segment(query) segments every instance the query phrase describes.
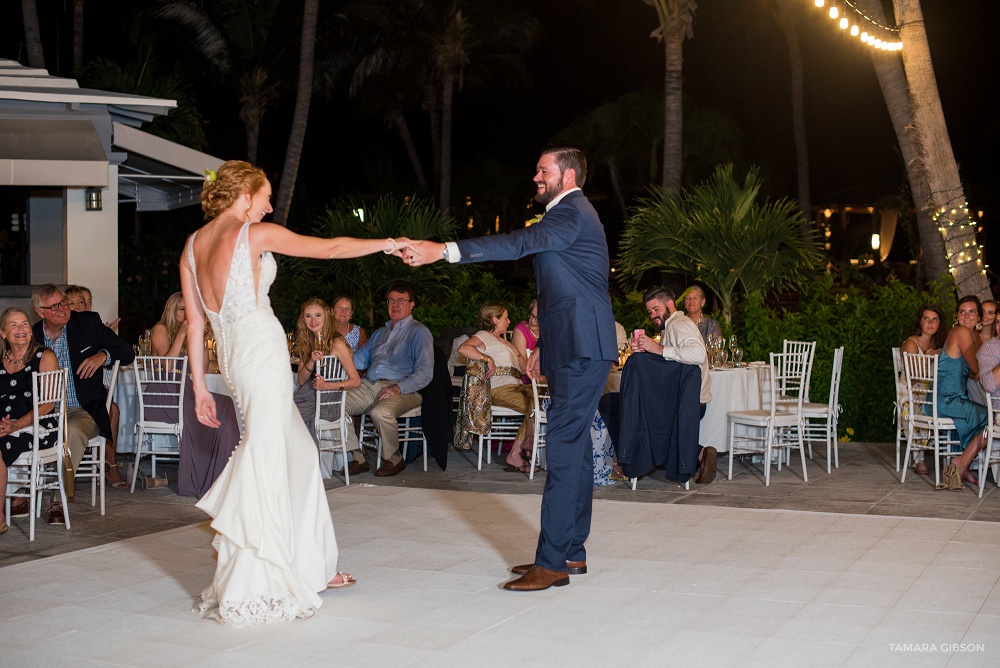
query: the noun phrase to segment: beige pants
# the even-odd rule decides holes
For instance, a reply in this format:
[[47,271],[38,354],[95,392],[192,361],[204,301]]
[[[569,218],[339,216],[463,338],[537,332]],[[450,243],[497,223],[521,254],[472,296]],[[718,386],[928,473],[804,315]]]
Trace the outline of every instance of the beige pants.
[[517,411],[525,416],[517,433],[516,440],[521,443],[526,445],[529,417],[533,410],[533,397],[531,385],[517,384],[510,384],[491,389],[492,401],[493,405]]
[[[382,389],[397,384],[393,381],[370,381],[363,378],[361,386],[346,392],[345,406],[348,415],[360,415],[367,412],[371,416],[381,441],[381,456],[382,460],[394,465],[399,463],[402,459],[399,448],[397,417],[421,405],[423,397],[417,392],[399,395],[379,401],[378,396]],[[351,451],[353,460],[359,462],[364,461],[357,434],[352,429],[348,429],[347,449]]]
[[[70,453],[73,472],[77,469],[90,440],[99,434],[99,430],[94,420],[83,408],[67,408],[66,419],[66,428],[65,441]],[[64,479],[67,497],[73,498],[75,490],[75,480],[73,474],[64,470]]]

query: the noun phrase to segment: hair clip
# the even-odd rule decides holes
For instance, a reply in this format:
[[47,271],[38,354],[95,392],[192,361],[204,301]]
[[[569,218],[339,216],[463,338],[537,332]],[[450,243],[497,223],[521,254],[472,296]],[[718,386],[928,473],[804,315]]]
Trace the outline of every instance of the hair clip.
[[218,172],[211,170],[204,170],[204,176],[205,174],[204,180],[207,182],[215,182],[218,178]]

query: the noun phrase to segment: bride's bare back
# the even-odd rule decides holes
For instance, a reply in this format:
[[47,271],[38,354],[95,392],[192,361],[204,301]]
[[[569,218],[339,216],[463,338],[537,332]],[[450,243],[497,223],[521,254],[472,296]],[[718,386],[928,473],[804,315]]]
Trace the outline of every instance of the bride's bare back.
[[[198,287],[206,308],[217,314],[221,309],[230,272],[236,245],[243,222],[223,215],[207,224],[198,231],[193,242],[193,249]],[[248,233],[254,282],[254,286],[259,285],[261,252],[255,248],[252,225]]]

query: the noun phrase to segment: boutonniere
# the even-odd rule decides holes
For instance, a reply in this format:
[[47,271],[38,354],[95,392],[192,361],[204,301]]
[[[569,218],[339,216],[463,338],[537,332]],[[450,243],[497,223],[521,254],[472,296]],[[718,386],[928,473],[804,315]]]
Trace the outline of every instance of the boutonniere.
[[525,222],[525,227],[529,227],[535,224],[540,222],[543,218],[545,214],[539,214]]

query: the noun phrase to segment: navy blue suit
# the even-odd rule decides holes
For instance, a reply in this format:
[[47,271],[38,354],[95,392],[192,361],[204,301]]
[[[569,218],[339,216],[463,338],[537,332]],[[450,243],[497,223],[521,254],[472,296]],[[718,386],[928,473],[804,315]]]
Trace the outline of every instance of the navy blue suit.
[[590,427],[613,360],[618,359],[617,342],[608,290],[609,256],[605,231],[594,208],[580,190],[567,195],[536,224],[509,234],[457,241],[463,262],[513,260],[533,254],[538,294],[541,370],[548,380],[552,402],[548,412],[547,441],[547,475],[541,507],[541,530],[534,563],[550,570],[566,571],[566,561],[585,561],[584,543],[589,535],[592,514],[593,458]]

